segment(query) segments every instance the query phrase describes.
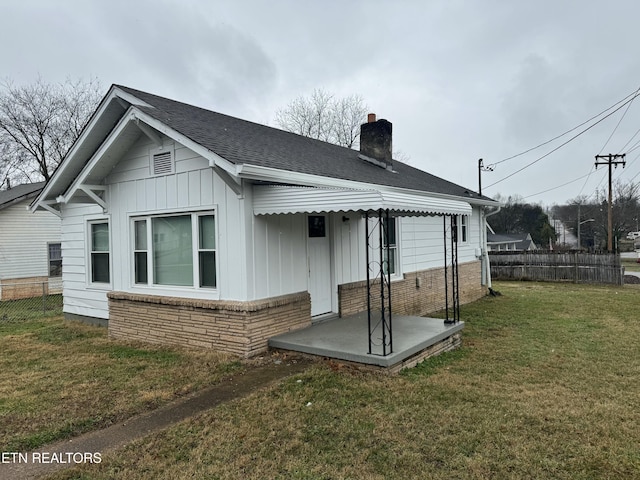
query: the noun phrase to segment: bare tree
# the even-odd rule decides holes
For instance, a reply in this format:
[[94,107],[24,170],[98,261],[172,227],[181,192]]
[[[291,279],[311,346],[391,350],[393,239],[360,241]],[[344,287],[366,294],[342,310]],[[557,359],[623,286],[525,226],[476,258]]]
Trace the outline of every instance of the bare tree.
[[295,98],[286,108],[276,111],[276,124],[285,130],[305,136],[325,141],[350,148],[354,148],[360,133],[360,125],[365,122],[368,108],[361,95],[352,95],[337,99],[332,95],[321,89],[317,89],[309,96]]
[[69,78],[62,84],[50,84],[39,78],[34,84],[18,86],[8,79],[0,84],[0,186],[13,179],[14,183],[32,182],[49,179],[52,173],[62,160],[78,137],[102,97],[102,89],[97,79],[71,81]]

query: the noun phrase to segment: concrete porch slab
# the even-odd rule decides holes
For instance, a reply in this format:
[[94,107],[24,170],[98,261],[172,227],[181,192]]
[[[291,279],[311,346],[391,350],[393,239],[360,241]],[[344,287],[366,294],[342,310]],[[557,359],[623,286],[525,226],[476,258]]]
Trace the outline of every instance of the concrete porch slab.
[[386,356],[368,352],[368,329],[366,311],[355,315],[330,320],[305,328],[269,338],[268,347],[299,352],[380,367],[392,367],[442,341],[452,336],[463,329],[465,322],[449,325],[445,324],[443,319],[398,315],[393,317],[393,352]]

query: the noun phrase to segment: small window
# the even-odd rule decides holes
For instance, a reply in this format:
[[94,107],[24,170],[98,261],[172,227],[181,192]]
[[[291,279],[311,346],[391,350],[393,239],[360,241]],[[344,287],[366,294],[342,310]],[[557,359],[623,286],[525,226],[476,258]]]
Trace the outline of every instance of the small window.
[[153,175],[162,175],[169,174],[174,172],[174,164],[173,151],[169,150],[170,151],[164,151],[157,153],[151,155],[151,168]]
[[383,271],[385,274],[389,273],[393,275],[397,273],[397,257],[398,249],[397,245],[396,222],[395,218],[388,218],[388,222],[386,218],[382,221],[383,230],[382,235],[384,260]]
[[468,233],[467,226],[467,217],[466,215],[463,215],[459,216],[459,235],[458,240],[463,243],[466,243],[468,238],[467,237]]
[[309,238],[325,237],[326,233],[325,216],[308,216],[308,232]]
[[108,223],[90,223],[90,233],[91,251],[90,255],[91,267],[91,282],[96,283],[110,283],[109,234],[109,228]]
[[215,220],[213,215],[203,215],[199,217],[199,237],[198,250],[200,287],[216,288],[216,254],[215,231]]
[[147,258],[148,254],[147,241],[147,221],[145,220],[134,221],[134,267],[135,283],[140,284],[148,284],[148,263]]
[[62,264],[61,243],[49,243],[48,246],[48,265],[49,277],[58,277],[62,276]]

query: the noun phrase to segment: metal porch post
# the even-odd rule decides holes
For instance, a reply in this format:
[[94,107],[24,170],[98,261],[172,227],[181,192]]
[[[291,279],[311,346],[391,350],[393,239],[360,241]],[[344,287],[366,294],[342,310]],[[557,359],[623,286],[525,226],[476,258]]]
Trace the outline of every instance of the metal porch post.
[[451,250],[452,272],[452,314],[453,318],[449,318],[448,309],[447,310],[447,317],[444,323],[451,324],[459,322],[459,283],[458,260],[458,231],[457,216],[452,215],[450,220],[451,224]]
[[445,319],[445,323],[449,323],[449,306],[448,289],[448,285],[447,250],[447,228],[446,215],[443,215],[443,225],[444,247],[444,266],[445,288],[445,313],[446,317]]
[[[378,229],[378,254],[377,259],[371,257],[369,250],[372,246],[371,236],[375,233],[369,229],[369,212],[365,212],[365,222],[367,277],[367,302],[368,340],[368,353],[385,356],[393,352],[392,333],[392,323],[390,281],[391,274],[389,264],[390,253],[389,242],[389,232],[385,224],[385,218],[388,225],[389,219],[389,210],[378,209],[377,213]],[[380,282],[380,321],[372,321],[372,284],[378,278]],[[374,338],[376,334],[380,336],[381,343],[377,343]],[[381,347],[381,352],[374,352],[374,347]]]
[[371,338],[372,334],[371,325],[371,293],[370,270],[370,265],[369,250],[370,246],[369,229],[369,217],[368,210],[365,214],[365,235],[366,275],[367,310],[368,330],[368,353],[372,355],[372,342]]
[[[381,226],[383,226],[385,239],[384,245],[386,257],[386,271],[383,267],[382,272],[381,284],[385,283],[385,287],[381,291],[383,298],[386,288],[388,315],[388,319],[385,319],[384,300],[382,302],[383,346],[383,356],[393,352],[392,337],[392,316],[391,293],[390,245],[389,230],[389,210],[386,208],[385,215],[385,221],[381,221]],[[389,344],[389,352],[386,351],[386,331],[388,327]],[[383,251],[381,247],[381,256]]]

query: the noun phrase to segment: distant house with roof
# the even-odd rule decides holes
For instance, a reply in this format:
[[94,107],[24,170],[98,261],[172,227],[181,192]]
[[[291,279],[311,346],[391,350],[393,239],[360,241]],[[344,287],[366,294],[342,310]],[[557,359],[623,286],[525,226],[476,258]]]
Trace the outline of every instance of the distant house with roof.
[[62,270],[61,243],[61,218],[47,210],[39,210],[34,216],[28,209],[30,203],[42,190],[44,182],[14,186],[6,190],[0,190],[0,300],[9,300],[43,294],[43,287],[48,291],[50,287],[60,290]]
[[[52,208],[62,216],[63,240],[64,311],[67,318],[97,320],[107,325],[113,337],[215,348],[247,357],[265,351],[270,337],[313,324],[328,317],[344,318],[364,310],[382,318],[383,335],[392,315],[423,315],[452,304],[475,300],[487,292],[485,212],[499,204],[494,200],[391,158],[391,122],[373,119],[363,125],[359,152],[114,84],[61,165],[31,207],[34,212]],[[369,332],[370,347],[379,337]]]
[[487,247],[489,251],[526,251],[535,250],[538,248],[533,241],[531,236],[529,233],[521,234],[503,234],[487,233]]

